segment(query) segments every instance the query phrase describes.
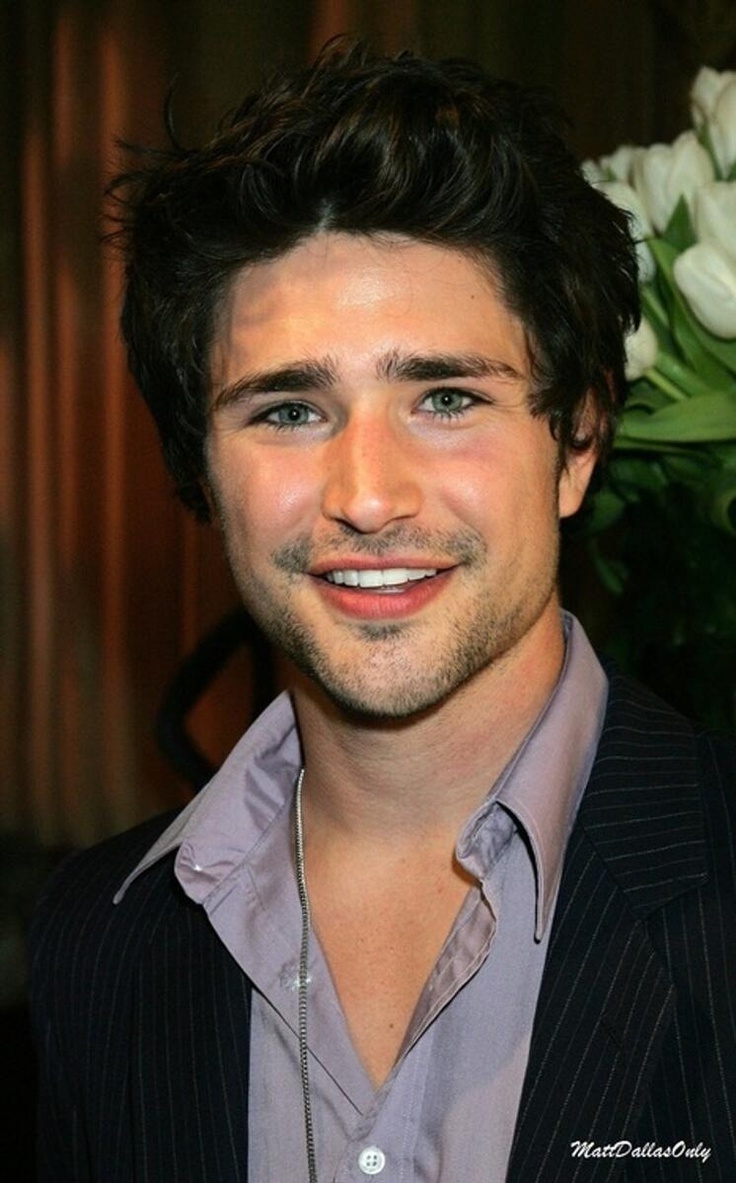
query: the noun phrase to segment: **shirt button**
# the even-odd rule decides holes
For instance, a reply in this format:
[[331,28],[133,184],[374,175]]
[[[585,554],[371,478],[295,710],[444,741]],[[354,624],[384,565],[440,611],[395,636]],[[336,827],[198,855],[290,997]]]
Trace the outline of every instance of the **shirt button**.
[[382,1150],[375,1146],[370,1146],[363,1149],[359,1155],[358,1162],[361,1171],[366,1175],[377,1175],[382,1172],[386,1163],[386,1157]]

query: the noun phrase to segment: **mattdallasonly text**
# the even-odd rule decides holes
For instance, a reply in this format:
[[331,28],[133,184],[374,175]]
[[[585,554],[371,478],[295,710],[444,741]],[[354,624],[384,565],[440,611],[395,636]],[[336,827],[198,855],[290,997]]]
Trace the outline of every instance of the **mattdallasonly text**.
[[623,1140],[610,1144],[597,1144],[593,1142],[580,1140],[571,1142],[571,1156],[575,1158],[621,1158],[628,1157],[641,1159],[692,1158],[707,1162],[712,1150],[700,1142],[695,1146],[687,1146],[683,1140],[669,1146],[661,1146],[653,1142],[647,1142],[639,1146],[633,1144],[629,1141]]

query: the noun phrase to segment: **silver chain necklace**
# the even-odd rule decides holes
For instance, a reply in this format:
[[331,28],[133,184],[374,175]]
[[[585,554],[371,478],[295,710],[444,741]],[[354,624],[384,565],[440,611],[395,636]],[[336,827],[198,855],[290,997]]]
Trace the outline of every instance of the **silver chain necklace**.
[[309,937],[311,925],[311,917],[305,870],[303,815],[302,810],[302,788],[304,777],[304,767],[297,778],[295,793],[295,841],[294,848],[297,884],[301,915],[301,936],[297,988],[299,1057],[304,1116],[309,1183],[318,1183],[317,1176],[308,1061],[307,1024]]

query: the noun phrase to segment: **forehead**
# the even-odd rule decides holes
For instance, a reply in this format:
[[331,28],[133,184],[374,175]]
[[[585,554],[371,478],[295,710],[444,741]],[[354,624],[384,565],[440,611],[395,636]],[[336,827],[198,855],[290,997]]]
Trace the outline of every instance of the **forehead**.
[[236,378],[238,369],[282,364],[284,360],[327,355],[350,364],[370,360],[371,355],[405,350],[488,352],[518,369],[528,370],[528,344],[522,323],[507,306],[491,265],[466,252],[391,234],[364,236],[326,232],[313,235],[279,258],[244,268],[234,279],[221,302],[214,335],[211,360],[213,385]]

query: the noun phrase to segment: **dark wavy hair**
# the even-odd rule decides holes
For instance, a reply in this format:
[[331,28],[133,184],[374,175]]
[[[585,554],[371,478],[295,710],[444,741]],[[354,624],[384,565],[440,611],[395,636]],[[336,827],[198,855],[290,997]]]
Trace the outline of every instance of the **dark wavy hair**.
[[180,148],[144,154],[138,168],[115,179],[110,188],[117,226],[111,236],[122,248],[127,267],[122,322],[131,370],[156,420],[164,454],[181,499],[203,519],[209,517],[205,452],[210,351],[219,307],[235,275],[250,264],[279,257],[320,229],[366,235],[390,232],[469,253],[491,267],[509,307],[525,324],[533,367],[532,411],[548,418],[563,455],[592,442],[583,412],[590,392],[596,406],[595,442],[605,453],[623,395],[624,334],[639,321],[636,263],[626,217],[585,181],[559,133],[563,121],[546,98],[512,83],[492,78],[465,60],[430,61],[406,52],[394,57],[375,56],[365,45],[329,44],[310,68],[275,76],[223,121],[213,139],[201,148]]

